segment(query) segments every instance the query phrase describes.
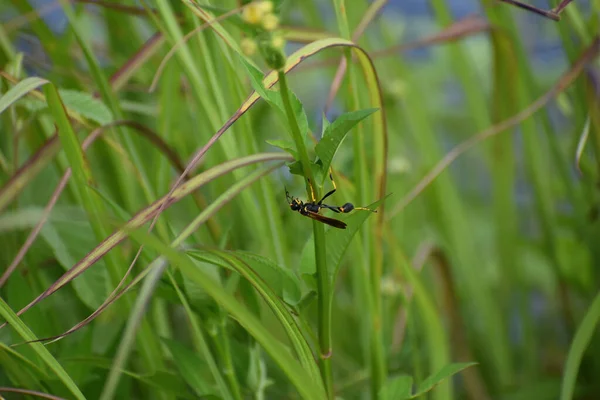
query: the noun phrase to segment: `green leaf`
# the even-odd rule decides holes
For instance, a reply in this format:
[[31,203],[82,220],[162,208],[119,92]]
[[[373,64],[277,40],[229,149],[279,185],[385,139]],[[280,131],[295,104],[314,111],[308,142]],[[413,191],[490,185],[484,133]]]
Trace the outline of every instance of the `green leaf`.
[[401,375],[396,377],[389,379],[379,391],[379,400],[395,400],[410,399],[412,395],[412,391],[413,377],[405,375]]
[[20,209],[12,210],[8,210],[0,214],[0,233],[23,230],[32,228],[37,224],[44,214],[44,211],[42,207],[21,207]]
[[[288,166],[290,173],[295,175],[304,176],[304,172],[300,161],[296,161],[289,164]],[[321,179],[322,173],[322,167],[318,164],[311,161],[309,165],[315,177],[318,181],[323,180]]]
[[325,136],[325,133],[328,128],[331,124],[324,113],[322,115],[322,125],[321,138]]
[[600,294],[597,294],[578,327],[570,346],[565,364],[562,382],[560,400],[569,400],[573,398],[577,381],[577,377],[581,362],[585,352],[598,328],[600,320]]
[[35,77],[31,77],[23,80],[19,82],[14,86],[7,91],[0,99],[0,114],[5,110],[11,105],[26,94],[47,83],[50,81],[41,78]]
[[447,365],[442,368],[436,373],[430,376],[423,381],[418,387],[417,391],[412,398],[417,397],[429,391],[444,380],[452,376],[469,367],[476,365],[478,363],[472,362],[467,363],[455,363]]
[[113,117],[111,112],[107,106],[101,101],[95,98],[88,93],[64,89],[59,89],[58,91],[64,104],[71,110],[75,111],[85,117],[101,125],[105,125],[113,121]]
[[198,396],[203,396],[217,393],[216,388],[203,377],[208,375],[206,364],[203,360],[199,358],[195,351],[174,340],[163,338],[162,341],[169,349],[172,355],[172,359],[180,374],[184,381],[195,391]]
[[[296,305],[300,300],[301,295],[300,284],[300,280],[290,271],[278,265],[274,262],[262,256],[248,252],[240,251],[229,252],[247,264],[270,288],[275,293],[289,305]],[[192,250],[187,253],[202,261],[211,263],[229,269],[233,267],[216,255],[208,251],[204,251]]]
[[59,94],[54,85],[50,84],[45,87],[44,90],[49,108],[54,118],[57,125],[59,138],[72,170],[72,177],[79,193],[82,196],[84,204],[86,204],[86,209],[90,210],[93,205],[88,192],[88,185],[92,183],[92,175],[89,166],[77,137],[72,127]]
[[324,131],[321,139],[316,146],[315,150],[321,164],[322,171],[320,184],[322,185],[334,156],[338,148],[348,132],[361,121],[379,109],[372,108],[341,114],[332,124],[325,125],[326,118],[324,121]]
[[240,56],[240,59],[248,74],[249,79],[252,86],[256,93],[266,101],[271,102],[271,98],[273,95],[263,84],[263,80],[264,76],[262,72],[257,68],[249,63],[244,57]]
[[299,278],[291,271],[279,265],[267,258],[253,253],[242,251],[236,251],[234,254],[245,262],[261,276],[268,284],[271,282],[278,285],[275,292],[289,305],[296,305],[300,301],[301,295],[301,284]]
[[444,366],[441,370],[425,379],[418,387],[417,393],[412,393],[413,380],[412,376],[402,375],[389,379],[379,391],[379,396],[380,400],[404,400],[415,399],[429,391],[444,380],[471,366],[478,363],[455,363]]
[[295,159],[298,159],[297,153],[294,142],[291,140],[266,140],[267,143],[271,145],[279,148],[287,152],[292,155]]
[[[46,242],[51,248],[58,262],[67,271],[90,251],[96,243],[95,237],[88,221],[74,217],[72,220],[55,221],[46,223],[42,228],[41,235]],[[89,270],[71,282],[78,296],[85,305],[94,310],[102,304],[106,296],[108,279],[104,260],[98,260],[98,266]],[[82,214],[80,209],[78,214]]]

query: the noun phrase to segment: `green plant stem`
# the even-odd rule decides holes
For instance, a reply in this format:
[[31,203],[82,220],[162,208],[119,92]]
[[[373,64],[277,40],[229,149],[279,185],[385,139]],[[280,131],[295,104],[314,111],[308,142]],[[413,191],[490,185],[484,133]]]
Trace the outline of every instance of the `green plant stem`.
[[[331,307],[330,284],[327,270],[325,233],[323,224],[313,221],[315,252],[318,292],[318,327],[320,354],[319,363],[322,378],[329,398],[333,399],[333,383],[331,361],[332,350],[331,343]],[[311,181],[307,185],[308,195],[318,197],[319,193],[312,171],[304,139],[291,105],[289,90],[285,73],[281,69],[278,73],[279,77],[280,92],[290,127],[292,136],[302,165],[305,177]]]

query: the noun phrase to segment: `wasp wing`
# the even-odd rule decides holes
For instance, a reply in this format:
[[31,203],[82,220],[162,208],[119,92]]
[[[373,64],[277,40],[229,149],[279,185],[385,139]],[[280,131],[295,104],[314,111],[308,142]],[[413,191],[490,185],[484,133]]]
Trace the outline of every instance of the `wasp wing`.
[[340,229],[346,229],[347,225],[347,224],[342,221],[335,219],[323,216],[323,215],[313,212],[309,211],[306,211],[306,216],[313,219],[318,221],[329,225]]

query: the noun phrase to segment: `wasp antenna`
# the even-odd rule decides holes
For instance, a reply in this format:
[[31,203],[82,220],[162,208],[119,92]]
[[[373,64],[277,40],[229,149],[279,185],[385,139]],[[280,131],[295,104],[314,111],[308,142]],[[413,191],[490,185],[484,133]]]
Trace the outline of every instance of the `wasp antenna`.
[[377,210],[373,210],[365,207],[355,207],[354,210],[363,210],[370,211],[376,213],[377,213]]

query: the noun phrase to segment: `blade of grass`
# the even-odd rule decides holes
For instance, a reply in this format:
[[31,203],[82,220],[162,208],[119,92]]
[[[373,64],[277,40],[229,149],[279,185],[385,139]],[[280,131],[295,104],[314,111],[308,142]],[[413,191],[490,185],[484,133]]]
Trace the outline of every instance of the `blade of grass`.
[[[78,399],[83,400],[86,398],[71,378],[59,363],[46,348],[45,346],[40,343],[32,343],[31,347],[33,350],[43,361],[72,394]],[[0,314],[16,331],[22,339],[29,341],[36,340],[36,336],[34,334],[28,327],[12,310],[1,297],[0,300]]]
[[112,365],[100,396],[100,400],[108,400],[114,398],[119,380],[129,355],[133,351],[134,343],[138,330],[154,291],[168,264],[165,260],[160,259],[148,267],[150,271],[144,280],[136,301],[131,311],[124,331],[121,337]]
[[597,294],[578,327],[570,347],[565,364],[562,381],[560,400],[569,400],[573,399],[575,389],[577,381],[577,376],[583,355],[589,344],[600,320],[600,293]]

